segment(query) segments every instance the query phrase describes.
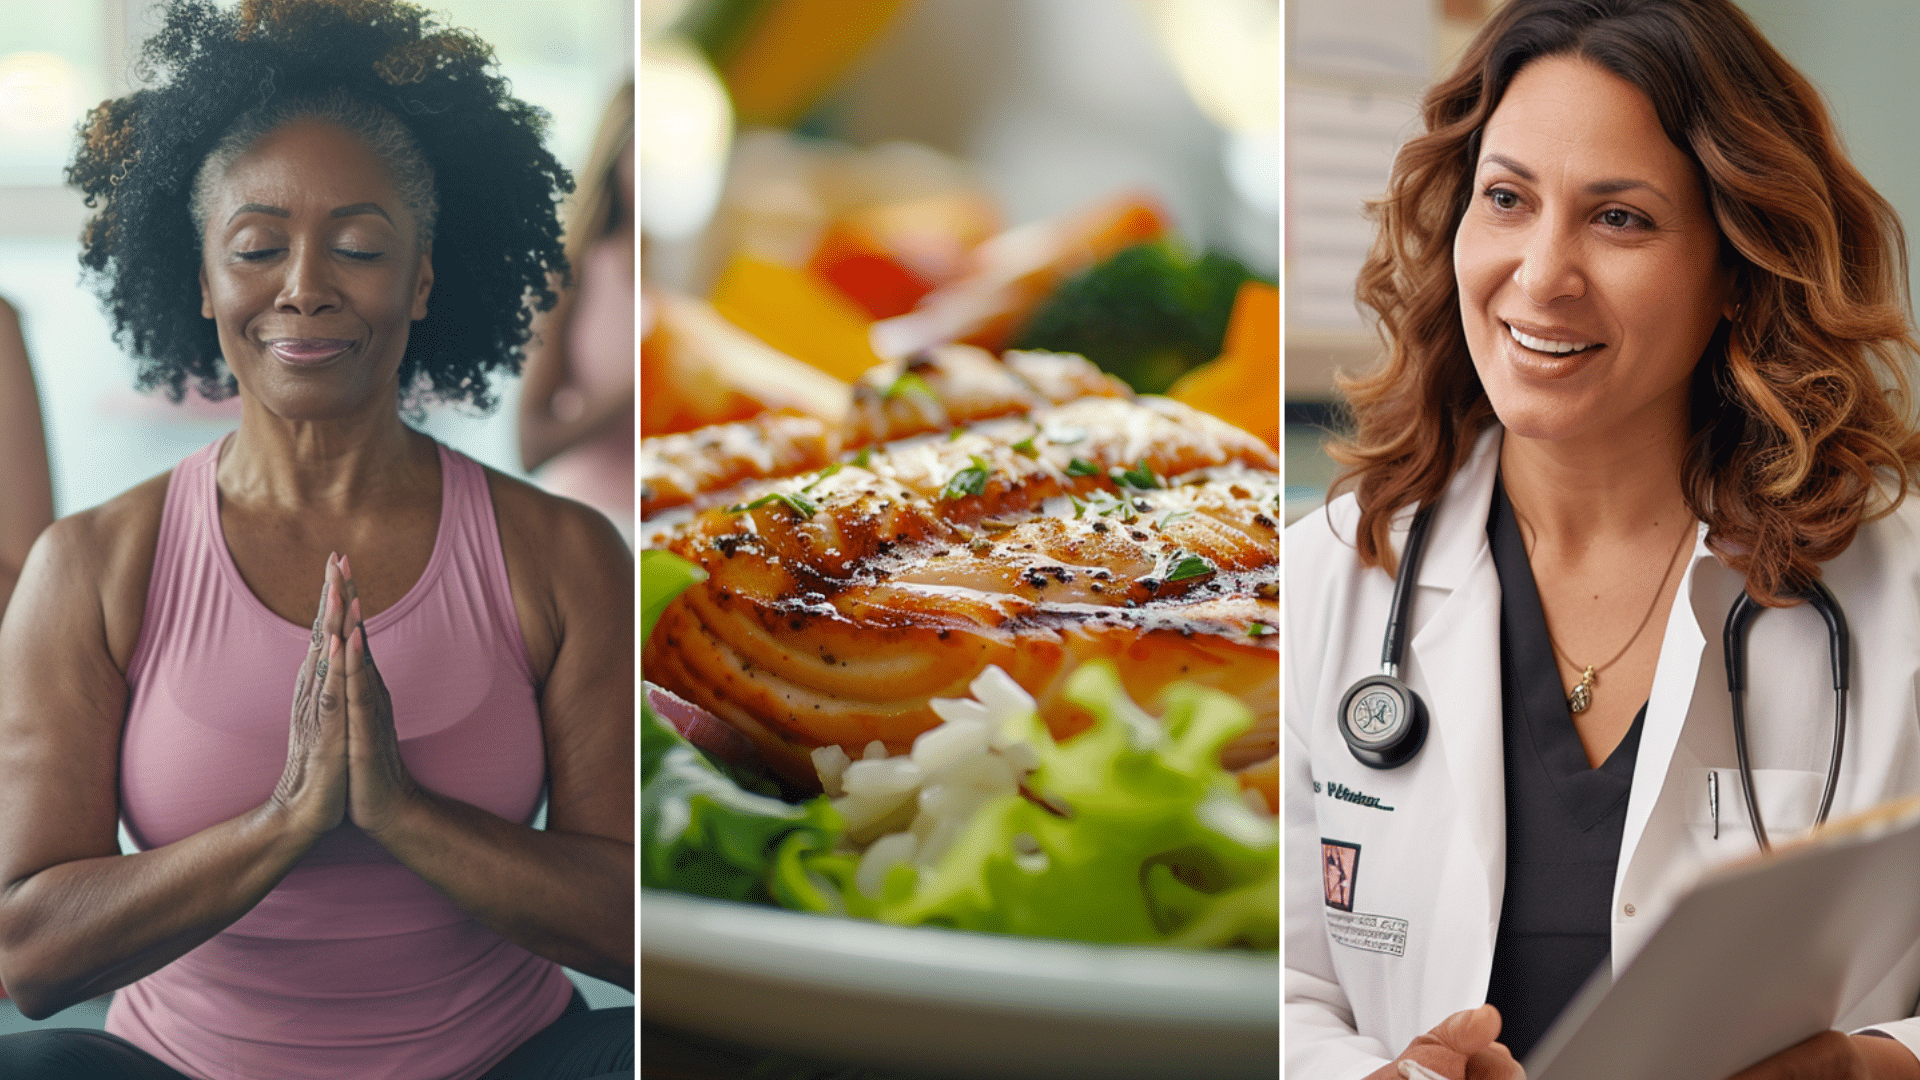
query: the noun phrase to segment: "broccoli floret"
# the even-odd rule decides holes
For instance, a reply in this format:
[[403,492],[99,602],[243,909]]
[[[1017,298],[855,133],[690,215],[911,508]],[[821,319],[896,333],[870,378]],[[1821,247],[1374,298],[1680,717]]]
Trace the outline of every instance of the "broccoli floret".
[[1078,353],[1143,393],[1163,393],[1181,374],[1220,355],[1237,290],[1244,281],[1259,277],[1230,256],[1210,251],[1190,261],[1166,242],[1154,241],[1127,248],[1066,282],[1016,336],[1014,348]]

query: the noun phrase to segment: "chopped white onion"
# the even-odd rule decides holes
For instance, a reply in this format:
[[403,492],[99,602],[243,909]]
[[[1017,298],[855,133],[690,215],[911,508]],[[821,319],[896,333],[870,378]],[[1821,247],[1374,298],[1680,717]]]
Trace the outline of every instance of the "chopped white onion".
[[868,759],[849,764],[842,776],[842,786],[849,795],[892,796],[911,792],[919,785],[924,773],[909,757]]
[[825,792],[831,799],[843,796],[842,777],[851,760],[843,748],[834,744],[813,749],[810,755]]
[[915,741],[911,754],[912,761],[926,772],[930,773],[985,749],[988,741],[988,725],[982,720],[961,718],[953,719],[920,735]]

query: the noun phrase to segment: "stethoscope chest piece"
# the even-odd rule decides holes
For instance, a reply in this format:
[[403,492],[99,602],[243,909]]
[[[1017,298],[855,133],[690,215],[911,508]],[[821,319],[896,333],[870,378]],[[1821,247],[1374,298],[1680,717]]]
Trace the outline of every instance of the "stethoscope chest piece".
[[1377,674],[1360,680],[1348,690],[1339,707],[1338,724],[1343,737],[1356,759],[1370,767],[1380,769],[1396,768],[1410,759],[1419,751],[1427,734],[1428,720],[1423,702],[1414,692],[1397,678],[1384,674]]

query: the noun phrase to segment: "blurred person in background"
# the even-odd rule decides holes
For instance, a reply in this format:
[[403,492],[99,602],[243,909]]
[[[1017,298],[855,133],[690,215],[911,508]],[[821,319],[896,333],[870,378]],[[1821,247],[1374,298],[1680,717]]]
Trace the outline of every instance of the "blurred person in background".
[[634,531],[634,423],[635,377],[634,84],[630,79],[610,100],[595,138],[590,161],[566,216],[565,250],[576,279],[553,310],[536,321],[535,335],[528,349],[519,414],[519,437],[523,468],[541,470],[540,479],[549,491],[583,502],[607,515],[630,542]]
[[29,549],[42,530],[53,520],[53,505],[46,444],[34,378],[16,309],[0,298],[0,615],[4,615]]
[[[405,424],[425,399],[490,406],[492,377],[516,372],[533,311],[523,301],[565,270],[554,205],[571,180],[541,145],[543,115],[510,95],[485,43],[391,0],[245,2],[232,11],[201,0],[174,0],[144,54],[155,84],[92,112],[68,176],[96,208],[82,251],[146,388],[241,400],[239,429],[129,492],[47,529],[29,557],[0,640],[0,977],[24,1014],[37,1019],[116,990],[105,1031],[51,1028],[0,1038],[0,1076],[29,1078],[632,1077],[632,1010],[588,1010],[560,965],[632,985],[632,568],[623,543],[601,516],[482,467]],[[122,856],[115,829],[122,821],[138,852]],[[545,791],[546,828],[530,828]]]

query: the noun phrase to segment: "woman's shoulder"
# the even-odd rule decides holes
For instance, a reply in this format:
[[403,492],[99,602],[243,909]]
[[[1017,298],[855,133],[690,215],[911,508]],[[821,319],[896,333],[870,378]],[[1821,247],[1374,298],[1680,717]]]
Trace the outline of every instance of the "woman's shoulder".
[[99,505],[57,519],[39,536],[22,576],[22,598],[30,591],[63,606],[86,598],[99,613],[106,647],[123,671],[139,636],[167,492],[173,475],[170,469]]
[[553,494],[533,484],[482,465],[503,539],[511,533],[537,544],[550,560],[578,556],[603,559],[617,555],[631,563],[631,554],[615,526],[604,514],[579,502]]
[[144,553],[149,564],[156,544],[167,493],[173,474],[169,469],[100,504],[57,519],[42,535],[41,543],[67,563],[79,561],[99,571]]

